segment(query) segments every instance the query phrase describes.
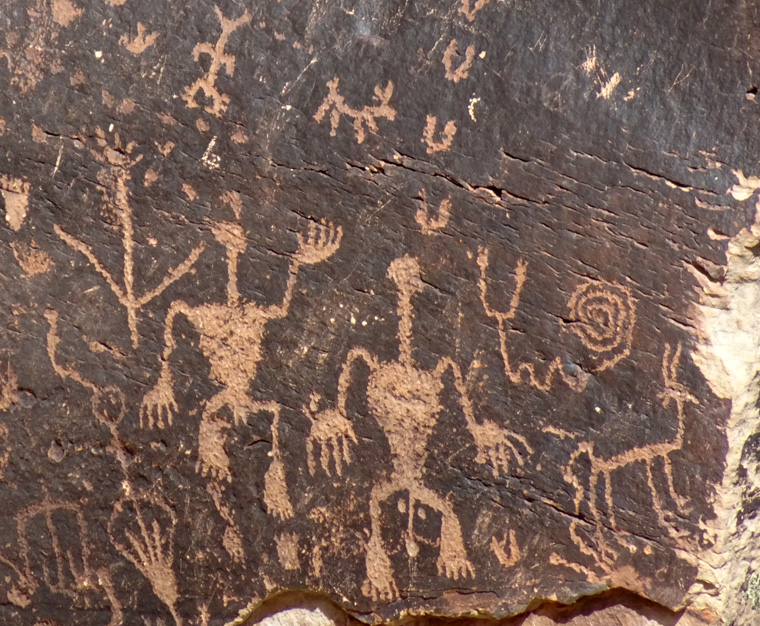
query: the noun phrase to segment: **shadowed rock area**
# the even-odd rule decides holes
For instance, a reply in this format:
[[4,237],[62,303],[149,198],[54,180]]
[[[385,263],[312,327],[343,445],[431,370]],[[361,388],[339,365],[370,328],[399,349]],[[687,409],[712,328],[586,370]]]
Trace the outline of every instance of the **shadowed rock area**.
[[507,0],[259,0],[0,0],[0,289],[0,622],[25,626],[331,626],[355,624],[550,626],[751,626],[760,621],[760,281],[760,99],[760,3]]

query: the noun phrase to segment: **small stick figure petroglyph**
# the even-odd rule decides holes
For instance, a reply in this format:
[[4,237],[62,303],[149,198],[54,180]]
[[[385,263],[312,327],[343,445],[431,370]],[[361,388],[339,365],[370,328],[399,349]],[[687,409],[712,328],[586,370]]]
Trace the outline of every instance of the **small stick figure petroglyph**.
[[225,431],[232,426],[217,415],[223,407],[232,409],[235,426],[244,423],[249,414],[265,412],[273,413],[271,463],[265,477],[264,501],[269,512],[283,518],[291,517],[293,512],[287,492],[279,442],[280,405],[273,401],[257,402],[248,395],[248,388],[256,376],[262,356],[261,347],[268,320],[284,318],[289,309],[300,267],[325,261],[339,248],[343,229],[326,222],[319,224],[311,221],[307,237],[298,233],[299,248],[290,261],[285,294],[280,304],[265,306],[242,299],[238,289],[238,257],[245,250],[246,242],[243,230],[237,223],[220,222],[213,226],[213,235],[226,249],[228,275],[226,303],[191,306],[181,300],[173,302],[167,315],[164,333],[165,348],[162,357],[161,375],[154,388],[145,395],[141,408],[141,425],[165,427],[179,408],[174,397],[170,358],[177,344],[173,334],[175,318],[183,314],[201,334],[200,348],[211,364],[210,377],[224,388],[209,400],[203,410],[199,434],[198,471],[218,481],[230,481],[229,459],[224,449]]
[[423,134],[422,143],[426,144],[426,148],[427,154],[432,154],[443,151],[448,151],[452,145],[457,129],[455,122],[451,120],[446,123],[442,132],[442,140],[437,142],[434,138],[437,124],[437,117],[429,115],[426,118],[426,125]]
[[381,361],[364,348],[355,347],[350,350],[339,377],[337,410],[317,411],[318,397],[313,396],[308,413],[313,422],[307,444],[310,472],[316,471],[314,447],[321,446],[321,466],[329,473],[331,455],[338,474],[343,463],[350,463],[349,443],[357,440],[347,414],[346,406],[354,363],[361,360],[369,367],[370,373],[366,392],[372,415],[383,429],[391,449],[393,471],[388,479],[375,484],[370,495],[371,532],[365,560],[367,577],[362,588],[364,594],[374,599],[392,600],[399,596],[391,563],[381,535],[381,504],[394,494],[403,491],[408,492],[408,527],[405,533],[407,553],[413,559],[420,552],[412,523],[417,503],[431,508],[442,515],[438,572],[451,578],[457,579],[474,575],[474,569],[467,556],[457,515],[449,499],[439,495],[425,485],[423,479],[425,462],[428,455],[427,443],[442,409],[440,397],[444,389],[444,373],[451,370],[462,411],[478,452],[477,463],[491,463],[494,475],[507,470],[510,455],[521,465],[524,459],[516,443],[532,454],[532,449],[524,438],[489,421],[477,423],[461,369],[450,358],[442,357],[433,371],[417,367],[412,354],[412,297],[424,288],[416,258],[405,256],[391,263],[387,275],[398,287],[399,357],[396,361]]
[[198,63],[202,54],[208,55],[211,59],[211,63],[205,75],[195,81],[191,86],[186,88],[182,96],[188,108],[196,108],[200,105],[194,100],[199,90],[212,100],[212,104],[205,107],[206,111],[219,117],[226,110],[230,100],[229,96],[218,91],[216,84],[219,72],[223,67],[227,75],[233,76],[235,68],[235,56],[225,52],[225,47],[232,33],[245,24],[251,22],[251,14],[246,10],[241,17],[234,20],[225,18],[218,6],[214,8],[221,25],[222,31],[216,44],[205,42],[196,44],[193,51],[193,59]]
[[331,136],[335,138],[342,114],[354,119],[353,125],[357,141],[360,145],[365,139],[367,131],[376,133],[378,129],[376,119],[381,117],[391,121],[395,119],[396,111],[388,104],[393,93],[394,85],[389,81],[384,89],[377,85],[374,89],[374,98],[379,104],[372,106],[365,106],[361,109],[355,109],[346,104],[344,97],[338,93],[339,78],[335,77],[327,83],[329,93],[313,117],[319,124],[323,121],[328,112],[330,112]]

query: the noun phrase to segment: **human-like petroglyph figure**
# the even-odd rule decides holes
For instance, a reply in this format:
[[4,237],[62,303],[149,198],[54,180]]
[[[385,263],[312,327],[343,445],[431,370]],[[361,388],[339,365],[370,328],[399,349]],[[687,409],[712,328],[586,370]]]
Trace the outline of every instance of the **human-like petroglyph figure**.
[[360,145],[364,140],[367,132],[378,132],[377,119],[381,117],[393,122],[397,112],[389,104],[394,88],[393,82],[389,81],[384,89],[377,85],[374,89],[374,98],[379,104],[365,106],[361,109],[355,109],[347,104],[343,96],[338,93],[339,78],[335,77],[326,84],[330,91],[313,117],[319,124],[323,121],[328,112],[330,112],[331,136],[335,138],[342,114],[352,118],[357,141]]
[[128,184],[131,178],[131,169],[142,159],[142,155],[132,156],[136,143],[122,144],[119,135],[115,135],[112,144],[107,141],[104,133],[99,127],[96,132],[99,149],[91,151],[93,155],[104,167],[97,175],[106,204],[106,208],[115,215],[118,227],[122,234],[123,256],[123,285],[119,284],[114,276],[97,257],[91,247],[56,225],[54,229],[57,235],[72,248],[85,256],[96,271],[102,276],[117,299],[127,311],[128,323],[133,347],[139,347],[139,338],[137,323],[137,315],[141,309],[189,271],[203,250],[202,244],[194,248],[185,260],[169,272],[157,286],[140,295],[135,292],[135,237],[129,188]]
[[[685,435],[684,416],[684,406],[690,403],[698,405],[698,401],[678,379],[677,374],[682,349],[680,343],[675,349],[669,345],[665,346],[662,362],[662,375],[665,389],[658,395],[664,408],[674,403],[676,411],[677,429],[674,438],[658,443],[639,446],[609,458],[598,456],[593,440],[581,442],[571,456],[563,472],[564,479],[575,488],[575,514],[580,515],[584,497],[588,492],[588,500],[593,520],[597,549],[590,546],[578,533],[580,518],[574,518],[570,525],[570,533],[573,540],[582,552],[592,556],[602,563],[611,557],[608,544],[603,536],[603,520],[598,501],[599,496],[598,483],[602,478],[604,499],[612,530],[617,529],[611,479],[613,472],[635,464],[642,464],[646,472],[647,484],[655,511],[662,526],[667,528],[672,537],[675,531],[667,526],[662,500],[654,479],[653,469],[656,462],[663,465],[668,495],[682,508],[687,507],[687,501],[675,491],[670,454],[682,449]],[[585,467],[590,467],[587,489],[582,482],[577,473],[586,471]]]
[[228,274],[227,289],[227,302],[192,306],[182,301],[175,301],[170,307],[165,324],[161,374],[155,387],[144,396],[141,408],[141,425],[162,428],[172,422],[172,416],[178,409],[174,396],[170,359],[177,344],[174,335],[174,323],[178,315],[184,315],[200,333],[200,348],[210,363],[210,378],[224,388],[206,403],[202,415],[199,435],[198,470],[218,481],[231,481],[228,457],[224,449],[225,431],[232,426],[218,416],[220,410],[227,406],[232,410],[235,426],[244,423],[248,415],[264,411],[274,416],[271,428],[272,436],[271,464],[265,476],[264,500],[269,512],[283,518],[291,517],[293,513],[287,490],[279,440],[280,405],[273,401],[256,401],[249,396],[248,390],[257,373],[262,356],[261,349],[267,322],[287,316],[300,267],[325,261],[339,248],[343,229],[328,223],[310,223],[307,237],[298,234],[299,248],[291,258],[284,297],[279,304],[265,306],[242,299],[238,289],[238,257],[245,251],[246,241],[243,229],[237,223],[221,222],[213,226],[213,235],[226,249]]
[[205,74],[190,86],[186,88],[182,96],[188,108],[197,108],[196,96],[199,90],[207,97],[213,102],[205,107],[206,111],[218,117],[227,110],[230,100],[228,95],[220,93],[215,85],[220,71],[223,68],[228,76],[233,76],[235,68],[235,56],[224,51],[232,32],[251,21],[251,14],[246,10],[241,17],[234,20],[225,17],[217,5],[215,11],[220,23],[222,31],[216,44],[205,42],[196,44],[193,51],[193,57],[196,62],[200,61],[201,55],[208,55],[211,59],[209,67]]
[[182,626],[183,621],[177,610],[179,596],[176,578],[173,568],[174,560],[174,538],[177,521],[176,513],[160,495],[153,493],[144,493],[139,495],[125,496],[115,504],[108,526],[109,537],[119,553],[132,563],[150,582],[155,594],[168,608],[177,626]]
[[450,369],[468,429],[475,441],[478,462],[491,464],[494,475],[507,471],[511,457],[523,465],[523,455],[519,447],[532,454],[532,449],[524,438],[489,421],[477,423],[461,369],[449,358],[441,358],[433,371],[416,366],[412,352],[412,297],[424,288],[416,258],[405,256],[391,263],[387,276],[397,284],[399,299],[397,311],[399,318],[399,358],[394,361],[382,361],[363,348],[355,347],[350,350],[339,377],[337,408],[317,412],[317,397],[305,410],[313,422],[307,445],[309,468],[313,474],[316,469],[316,448],[321,447],[321,466],[330,475],[331,458],[339,475],[343,464],[350,463],[349,444],[357,441],[347,414],[346,406],[354,363],[361,360],[369,367],[370,373],[366,393],[372,415],[383,429],[391,450],[393,469],[390,477],[374,485],[370,498],[371,533],[366,554],[366,577],[362,593],[374,599],[391,600],[399,596],[390,560],[381,536],[381,504],[394,494],[403,491],[408,492],[408,527],[405,532],[407,554],[413,559],[419,552],[418,538],[414,530],[414,518],[418,504],[432,508],[442,515],[440,545],[437,567],[440,573],[455,579],[475,575],[467,555],[458,518],[450,501],[427,487],[423,479],[425,462],[428,455],[427,443],[442,409],[440,398],[444,388],[444,374]]
[[437,117],[429,115],[426,118],[426,124],[421,142],[426,145],[426,152],[430,155],[442,151],[444,152],[449,150],[452,144],[457,131],[456,123],[450,119],[445,125],[442,131],[442,139],[439,141],[435,139],[435,135],[437,124]]
[[[612,367],[630,353],[633,331],[636,320],[636,302],[629,289],[618,285],[596,281],[582,284],[576,288],[568,303],[570,324],[570,330],[578,336],[581,342],[592,354],[595,361],[594,372],[601,372]],[[486,271],[489,265],[489,254],[487,248],[480,248],[477,262],[480,268],[480,279],[479,284],[481,300],[487,315],[497,320],[501,351],[505,373],[513,384],[526,384],[546,392],[558,381],[565,383],[572,390],[578,392],[585,390],[591,374],[576,367],[573,372],[568,372],[559,356],[553,359],[543,375],[538,374],[535,364],[527,362],[513,364],[509,349],[508,334],[510,329],[508,323],[515,317],[527,275],[528,264],[522,258],[518,261],[515,271],[515,287],[508,309],[503,312],[489,306]]]

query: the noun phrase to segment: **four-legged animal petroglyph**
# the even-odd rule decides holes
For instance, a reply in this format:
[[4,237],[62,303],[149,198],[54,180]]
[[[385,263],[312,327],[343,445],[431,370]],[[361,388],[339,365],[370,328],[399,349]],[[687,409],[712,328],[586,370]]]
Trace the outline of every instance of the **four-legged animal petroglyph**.
[[[576,288],[568,304],[570,312],[570,328],[580,339],[582,344],[591,351],[596,362],[594,372],[600,372],[610,368],[630,353],[633,331],[636,319],[635,301],[627,287],[597,281],[583,284]],[[508,323],[515,317],[527,275],[527,262],[519,259],[515,271],[515,287],[508,309],[502,312],[492,308],[488,303],[486,271],[489,265],[489,256],[487,248],[480,248],[477,262],[480,268],[480,278],[479,285],[481,300],[487,315],[497,320],[501,354],[503,359],[505,374],[513,384],[527,384],[545,392],[552,387],[556,378],[578,393],[585,390],[590,377],[589,373],[576,367],[572,373],[568,372],[560,356],[553,359],[542,376],[537,373],[535,364],[526,361],[513,366],[508,343]]]
[[290,262],[284,296],[279,304],[265,306],[242,299],[238,289],[238,257],[245,250],[246,242],[243,229],[236,223],[221,222],[213,226],[215,239],[225,247],[228,267],[227,302],[192,306],[182,301],[172,302],[165,324],[161,374],[155,387],[144,396],[141,408],[141,423],[147,427],[171,425],[172,417],[178,408],[174,397],[170,358],[177,344],[174,335],[174,321],[179,314],[185,316],[200,333],[200,349],[211,364],[211,379],[224,388],[207,402],[202,413],[199,436],[198,469],[216,481],[231,481],[228,456],[224,449],[227,429],[232,427],[217,414],[226,406],[232,410],[235,426],[244,423],[250,413],[268,412],[272,414],[272,461],[266,474],[264,500],[269,512],[283,518],[292,516],[293,512],[288,495],[281,455],[278,432],[281,406],[275,401],[256,401],[249,396],[248,390],[257,373],[262,356],[261,350],[267,322],[287,316],[300,267],[325,261],[339,248],[343,229],[327,223],[318,224],[311,221],[307,237],[298,234],[299,247]]
[[137,295],[134,288],[135,270],[134,254],[135,248],[134,229],[128,183],[131,178],[131,169],[142,159],[142,155],[135,157],[131,156],[135,146],[134,141],[123,146],[118,133],[115,136],[113,145],[109,145],[102,130],[97,128],[98,142],[101,150],[92,152],[96,159],[105,166],[98,174],[98,181],[101,185],[107,206],[116,216],[118,227],[122,232],[123,258],[123,286],[118,284],[112,273],[104,267],[90,246],[55,225],[55,233],[72,248],[84,255],[97,272],[105,279],[110,289],[127,311],[128,321],[133,347],[139,347],[139,336],[137,326],[137,314],[147,304],[189,271],[203,250],[202,244],[193,249],[185,260],[168,273],[158,286],[141,295]]
[[[648,489],[651,495],[654,509],[662,526],[667,527],[662,499],[655,483],[653,469],[657,460],[662,462],[668,494],[679,506],[685,507],[688,502],[675,491],[670,454],[681,450],[684,442],[684,408],[687,403],[699,404],[698,400],[676,379],[682,349],[680,344],[674,349],[669,345],[665,346],[662,362],[662,375],[665,389],[658,395],[664,408],[674,403],[676,408],[677,430],[674,438],[659,443],[638,446],[610,458],[604,458],[597,455],[593,441],[583,441],[572,454],[563,474],[565,480],[575,487],[575,513],[579,515],[586,492],[593,520],[597,549],[590,547],[577,532],[580,520],[574,519],[570,526],[571,537],[582,552],[596,558],[601,562],[610,556],[607,552],[609,548],[603,533],[603,518],[599,507],[597,486],[600,479],[604,480],[603,491],[611,528],[617,530],[611,479],[614,471],[636,464],[642,464],[646,472]],[[577,476],[578,460],[585,456],[590,464],[588,489]]]
[[215,85],[220,71],[223,67],[227,75],[233,76],[235,68],[235,56],[225,52],[225,47],[231,34],[237,29],[251,21],[251,14],[246,10],[241,17],[234,20],[225,18],[218,6],[214,8],[220,23],[222,31],[216,44],[205,42],[197,44],[193,49],[193,59],[198,63],[202,54],[208,55],[211,60],[209,68],[204,76],[198,79],[190,86],[186,88],[182,96],[188,108],[195,108],[199,106],[195,100],[198,90],[203,91],[206,97],[212,99],[212,104],[205,106],[206,111],[219,117],[226,110],[230,100],[228,95],[220,93]]
[[375,484],[370,495],[371,532],[365,560],[367,577],[362,592],[374,599],[395,599],[398,594],[390,559],[381,536],[381,504],[394,494],[405,490],[408,494],[408,527],[405,533],[407,554],[413,559],[420,552],[412,521],[417,503],[432,508],[442,515],[438,572],[454,579],[475,575],[464,545],[459,521],[451,502],[426,486],[423,479],[425,462],[429,454],[427,444],[443,408],[440,401],[446,371],[451,370],[466,424],[478,451],[476,459],[479,463],[491,463],[494,475],[507,470],[510,455],[521,465],[524,458],[517,445],[532,453],[532,449],[524,438],[489,421],[477,422],[460,367],[449,358],[441,358],[434,370],[421,369],[415,363],[412,352],[412,297],[423,289],[418,261],[407,255],[391,263],[387,274],[398,287],[399,359],[394,361],[382,361],[363,348],[355,347],[350,350],[339,377],[337,410],[330,409],[317,413],[316,398],[308,411],[313,423],[308,445],[310,471],[315,469],[314,446],[322,447],[321,465],[329,473],[330,448],[339,474],[343,463],[349,463],[348,442],[357,440],[347,414],[346,406],[354,363],[361,359],[370,369],[366,394],[373,417],[383,429],[391,449],[393,471],[388,479]]
[[391,121],[395,119],[396,111],[388,104],[393,93],[394,85],[390,80],[384,89],[378,85],[374,87],[375,99],[379,104],[372,106],[365,106],[361,109],[355,109],[346,104],[344,97],[338,93],[339,78],[335,77],[327,83],[329,92],[313,118],[320,124],[330,111],[331,137],[336,136],[341,116],[346,115],[354,120],[353,124],[356,135],[357,143],[361,144],[365,139],[367,131],[376,133],[378,129],[376,119],[381,117]]

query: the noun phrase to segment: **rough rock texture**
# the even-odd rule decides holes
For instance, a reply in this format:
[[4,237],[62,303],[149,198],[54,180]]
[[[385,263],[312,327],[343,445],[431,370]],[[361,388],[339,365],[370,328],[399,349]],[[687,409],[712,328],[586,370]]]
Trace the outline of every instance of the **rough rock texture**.
[[479,0],[195,0],[0,0],[0,257],[0,503],[0,623],[36,626],[167,626],[404,623],[504,624],[526,626],[757,624],[760,619],[760,260],[759,2]]

